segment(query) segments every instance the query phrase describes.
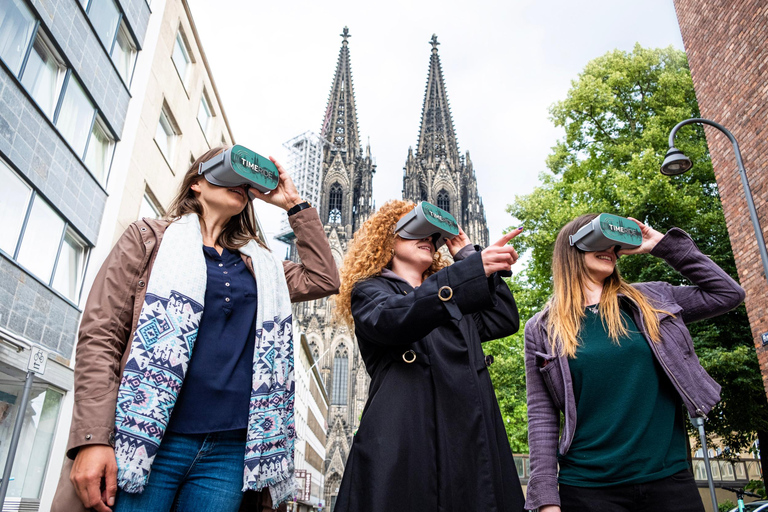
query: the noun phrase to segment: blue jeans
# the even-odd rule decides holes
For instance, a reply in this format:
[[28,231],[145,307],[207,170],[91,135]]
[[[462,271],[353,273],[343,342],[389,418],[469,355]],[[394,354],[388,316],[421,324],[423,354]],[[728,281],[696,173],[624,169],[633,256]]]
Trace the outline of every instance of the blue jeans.
[[152,466],[149,481],[142,494],[134,494],[118,490],[114,512],[237,512],[243,498],[243,482],[246,429],[206,434],[183,434],[166,432]]

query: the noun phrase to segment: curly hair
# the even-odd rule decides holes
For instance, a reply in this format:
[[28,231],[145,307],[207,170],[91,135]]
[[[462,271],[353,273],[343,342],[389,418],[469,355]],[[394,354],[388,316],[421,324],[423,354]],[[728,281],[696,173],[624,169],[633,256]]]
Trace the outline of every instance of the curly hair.
[[[383,269],[389,267],[394,253],[395,233],[395,227],[399,219],[409,212],[416,206],[414,202],[399,200],[391,200],[386,203],[375,213],[371,216],[355,234],[344,259],[341,271],[341,284],[339,294],[335,300],[336,307],[333,313],[337,320],[351,327],[353,323],[351,312],[351,295],[356,284],[369,278],[380,275]],[[430,276],[447,265],[446,261],[442,259],[441,253],[436,251],[431,265],[423,274],[423,278]]]

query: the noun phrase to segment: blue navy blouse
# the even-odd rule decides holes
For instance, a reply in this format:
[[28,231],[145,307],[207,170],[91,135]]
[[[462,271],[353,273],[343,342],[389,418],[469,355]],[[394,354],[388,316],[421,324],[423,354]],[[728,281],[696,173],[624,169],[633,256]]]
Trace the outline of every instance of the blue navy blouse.
[[206,433],[247,428],[252,375],[252,365],[255,342],[255,322],[257,307],[257,289],[255,279],[244,262],[239,252],[224,248],[220,256],[214,248],[205,246],[204,251],[207,267],[207,283],[204,308],[193,353],[181,391],[174,408],[168,430],[179,433]]

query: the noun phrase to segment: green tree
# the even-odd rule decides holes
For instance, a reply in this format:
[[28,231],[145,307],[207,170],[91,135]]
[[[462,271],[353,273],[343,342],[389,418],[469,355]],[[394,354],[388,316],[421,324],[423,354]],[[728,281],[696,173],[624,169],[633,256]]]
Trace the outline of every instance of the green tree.
[[[528,195],[517,196],[507,211],[525,227],[525,232],[515,240],[516,245],[531,256],[527,268],[516,280],[516,285],[528,291],[528,305],[537,311],[551,292],[551,258],[553,245],[559,229],[574,217],[587,212],[608,212],[637,218],[662,231],[676,225],[689,232],[700,248],[731,275],[736,277],[736,269],[703,129],[698,126],[683,127],[675,142],[695,163],[692,172],[673,178],[660,175],[659,168],[666,151],[668,134],[676,123],[687,118],[700,116],[685,53],[674,48],[648,49],[636,45],[632,52],[612,51],[588,63],[583,72],[574,80],[566,98],[551,107],[551,117],[555,125],[565,129],[565,137],[556,144],[546,162],[548,170],[540,175],[541,185]],[[707,371],[723,385],[722,400],[709,415],[708,433],[722,437],[726,446],[735,452],[748,448],[758,434],[762,439],[768,430],[768,409],[744,305],[714,320],[691,324],[690,328],[699,357]],[[663,261],[650,255],[621,257],[618,268],[629,282],[661,280],[677,284],[687,284],[686,280]],[[531,318],[527,311],[522,320]],[[768,436],[762,446],[768,447]]]

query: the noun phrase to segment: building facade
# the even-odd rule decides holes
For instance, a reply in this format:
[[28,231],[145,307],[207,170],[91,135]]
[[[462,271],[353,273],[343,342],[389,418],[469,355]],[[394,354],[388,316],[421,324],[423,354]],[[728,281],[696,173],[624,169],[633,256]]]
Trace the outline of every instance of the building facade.
[[325,446],[327,435],[326,419],[328,412],[329,401],[327,393],[305,334],[299,331],[294,339],[295,379],[295,413],[296,439],[294,457],[299,492],[292,506],[292,512],[312,512],[321,509],[325,502],[324,472],[325,458]]
[[409,148],[403,175],[403,198],[416,202],[427,201],[451,213],[472,241],[484,247],[488,245],[489,234],[482,200],[478,192],[475,173],[468,150],[463,156],[459,150],[437,48],[439,44],[434,34],[430,42],[432,47],[418,143],[415,152]]
[[[16,416],[25,415],[5,506],[16,503],[25,510],[47,509],[41,502],[47,482],[57,478],[61,460],[52,451],[65,418],[73,377],[71,366],[87,268],[91,268],[97,242],[101,242],[102,216],[112,187],[114,155],[125,137],[135,63],[142,49],[151,12],[146,0],[63,0],[55,2],[36,0],[4,0],[0,5],[0,181],[0,232],[0,464],[4,466]],[[46,373],[35,378],[29,404],[21,404],[21,390],[30,350],[35,345],[49,352]]]
[[[675,6],[688,59],[701,115],[725,126],[738,140],[765,240],[768,229],[768,175],[763,171],[768,165],[768,140],[764,134],[768,121],[768,87],[765,80],[765,64],[768,60],[768,4],[761,0],[675,0]],[[704,127],[740,281],[746,292],[745,302],[765,387],[768,394],[768,300],[766,276],[763,271],[745,197],[731,144],[724,134],[712,127]]]
[[[164,213],[191,161],[210,148],[234,142],[186,0],[152,0],[151,9],[146,1],[56,1],[54,13],[32,2],[26,6],[40,18],[26,62],[17,71],[23,89],[42,111],[54,112],[48,122],[63,137],[63,149],[84,151],[79,170],[72,158],[57,149],[62,143],[46,134],[45,125],[24,119],[10,128],[14,145],[8,154],[14,172],[32,188],[29,210],[14,252],[2,247],[4,261],[32,273],[33,279],[17,278],[15,297],[31,297],[23,286],[37,284],[34,306],[50,312],[47,320],[31,309],[24,329],[9,329],[11,342],[24,345],[26,337],[52,350],[47,372],[36,386],[27,414],[38,429],[23,433],[8,497],[15,497],[14,482],[20,480],[20,498],[32,499],[31,480],[15,476],[23,471],[41,481],[35,495],[41,510],[49,509],[65,452],[72,411],[72,380],[77,324],[92,281],[115,241],[129,224],[141,217],[159,217]],[[53,275],[47,283],[41,283],[42,262],[29,263],[21,248],[31,242],[40,244],[51,237],[52,216],[36,219],[45,204],[65,220],[64,235],[57,238]],[[41,138],[28,157],[33,175],[27,175],[18,154],[28,126]],[[37,100],[42,85],[60,81],[59,105],[49,107]],[[0,212],[7,219],[6,207],[16,208],[20,190],[14,181],[9,195],[0,194]],[[62,307],[55,301],[44,302],[40,284],[46,284],[65,299],[64,320],[59,319]],[[80,62],[84,69],[68,68],[43,80],[51,62]],[[9,417],[0,424],[4,436],[13,423],[13,402],[19,377],[7,393],[11,404]],[[82,49],[81,54],[69,56],[58,38]],[[3,306],[10,305],[12,318],[25,308],[0,296]],[[1,28],[20,15],[3,13],[6,3],[0,8]],[[41,341],[30,337],[35,324],[42,323],[44,334]],[[56,22],[73,24],[71,33],[57,34]],[[56,334],[57,346],[46,343],[57,325],[64,332]],[[40,166],[50,152],[53,166],[49,170]],[[77,111],[73,121],[63,116],[71,108]],[[10,45],[0,27],[0,45]],[[22,0],[12,0],[11,5],[21,12]],[[81,126],[90,131],[88,138],[75,129]],[[51,191],[40,179],[48,175]],[[2,91],[10,96],[12,90],[7,83]],[[94,104],[92,119],[86,105]],[[14,38],[25,32],[16,28]],[[33,58],[42,54],[40,65]],[[85,16],[85,26],[76,20]],[[112,88],[96,89],[102,83]],[[9,70],[15,61],[9,56]]]

